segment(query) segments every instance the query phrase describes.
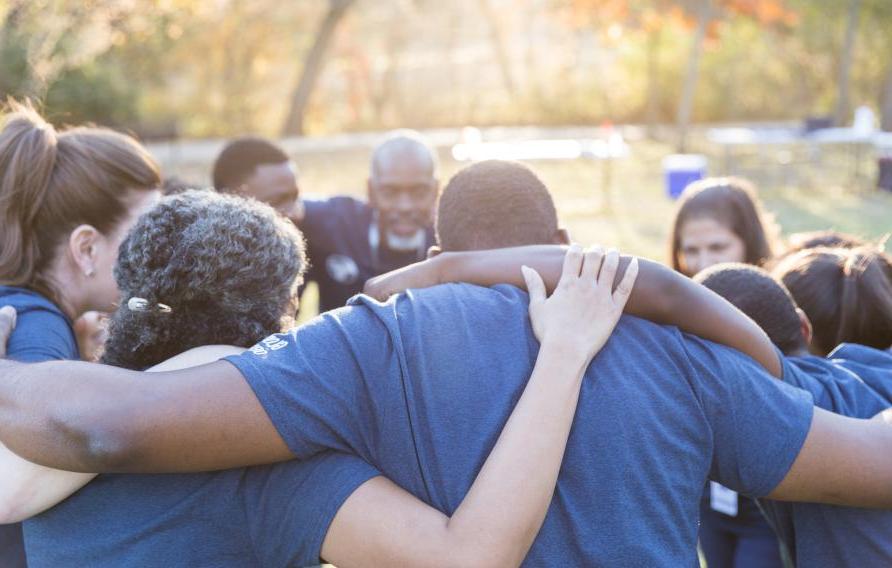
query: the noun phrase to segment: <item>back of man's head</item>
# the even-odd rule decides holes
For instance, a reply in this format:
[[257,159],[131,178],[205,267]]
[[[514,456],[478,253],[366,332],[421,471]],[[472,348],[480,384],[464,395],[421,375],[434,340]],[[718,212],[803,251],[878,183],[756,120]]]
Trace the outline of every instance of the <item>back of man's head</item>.
[[556,243],[559,235],[557,215],[553,199],[545,185],[531,169],[519,163],[507,161],[493,160],[478,163],[463,169],[453,176],[442,193],[439,204],[436,227],[439,244],[443,251],[481,250],[517,246]]
[[803,334],[802,323],[794,300],[784,285],[773,278],[763,269],[751,265],[736,263],[725,263],[712,266],[695,275],[695,280],[727,300],[756,322],[766,333],[774,344],[786,354],[791,354],[807,349],[806,339]]
[[289,158],[282,149],[273,143],[265,139],[257,137],[242,137],[233,140],[227,144],[214,163],[212,174],[214,188],[220,191],[234,192],[249,178],[254,174],[258,166],[269,164],[278,164],[288,162]]

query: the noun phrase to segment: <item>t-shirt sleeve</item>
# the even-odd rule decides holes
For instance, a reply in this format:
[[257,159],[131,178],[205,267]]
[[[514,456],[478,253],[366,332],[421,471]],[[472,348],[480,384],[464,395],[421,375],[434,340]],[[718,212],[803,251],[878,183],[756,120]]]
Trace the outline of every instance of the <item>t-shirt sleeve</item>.
[[375,398],[369,394],[367,380],[381,381],[393,376],[392,366],[397,365],[386,328],[365,306],[352,306],[328,312],[289,333],[270,336],[243,354],[225,358],[244,375],[281,436],[297,458],[305,458],[327,449],[348,452],[368,457],[373,433]]
[[303,462],[295,461],[248,469],[243,486],[244,508],[254,552],[261,566],[306,566],[319,564],[322,544],[335,515],[346,500],[360,485],[380,474],[377,470],[359,458],[333,452],[325,452]]
[[37,309],[25,311],[17,316],[16,328],[9,340],[7,352],[7,357],[13,360],[30,363],[57,360],[71,360],[80,358],[76,342],[67,321],[60,315],[46,310]]
[[713,436],[713,455],[710,478],[738,492],[755,497],[766,496],[782,481],[800,451],[810,428],[813,412],[813,401],[810,394],[773,378],[752,359],[732,349],[686,335],[685,346],[696,376],[694,385]]
[[867,375],[859,370],[848,368],[839,361],[830,361],[815,357],[797,358],[785,358],[783,366],[783,379],[785,383],[807,391],[813,396],[815,406],[841,415],[858,418],[870,418],[892,405],[882,392],[874,389],[863,380],[861,375]]

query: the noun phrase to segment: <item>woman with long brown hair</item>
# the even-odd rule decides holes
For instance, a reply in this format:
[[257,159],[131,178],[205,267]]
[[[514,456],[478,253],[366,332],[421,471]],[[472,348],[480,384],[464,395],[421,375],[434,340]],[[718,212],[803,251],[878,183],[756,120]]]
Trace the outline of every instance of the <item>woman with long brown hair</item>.
[[[111,311],[119,298],[112,274],[119,245],[141,212],[159,198],[160,175],[157,165],[145,149],[130,137],[105,129],[81,127],[58,132],[29,105],[11,102],[2,117],[0,136],[0,305],[10,305],[18,311],[16,328],[10,339],[7,357],[28,362],[80,358],[72,322],[88,311]],[[0,526],[0,554],[6,566],[24,565],[20,525]],[[17,477],[23,483],[37,483],[49,470],[22,460]]]
[[[745,179],[734,177],[706,178],[690,184],[681,195],[674,219],[669,244],[670,263],[673,269],[690,277],[714,265],[730,262],[761,266],[772,258],[776,228],[764,211],[754,185]],[[781,561],[777,539],[753,500],[740,496],[716,483],[710,483],[701,503],[700,544],[709,568],[781,567]]]

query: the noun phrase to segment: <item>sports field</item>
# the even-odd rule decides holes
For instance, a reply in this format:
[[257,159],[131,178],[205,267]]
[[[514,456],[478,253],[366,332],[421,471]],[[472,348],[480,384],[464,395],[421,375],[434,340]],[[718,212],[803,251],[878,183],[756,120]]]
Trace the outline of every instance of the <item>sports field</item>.
[[[673,148],[668,144],[641,139],[630,143],[630,156],[607,163],[587,160],[535,161],[528,162],[541,176],[554,195],[560,218],[575,240],[585,245],[597,243],[658,260],[665,260],[667,237],[674,204],[665,191],[661,161]],[[864,154],[857,163],[850,148],[823,148],[819,155],[793,155],[788,151],[743,155],[735,158],[734,170],[745,174],[759,186],[760,194],[784,234],[801,231],[832,228],[869,237],[879,237],[892,231],[892,192],[875,190],[876,166],[873,154]],[[292,153],[300,170],[299,184],[303,193],[323,195],[348,194],[364,196],[371,136],[357,136],[355,145],[350,143],[351,137],[339,137],[337,144],[328,139],[303,140]],[[175,160],[165,158],[168,152],[157,152],[167,170],[197,184],[207,183],[211,163],[196,152],[190,159],[190,142],[179,145]],[[724,174],[724,157],[718,149],[710,147],[701,141],[694,146],[709,157],[709,174]],[[439,146],[443,183],[464,164],[453,160],[448,146]],[[302,318],[315,313],[315,290],[310,288],[303,301]]]

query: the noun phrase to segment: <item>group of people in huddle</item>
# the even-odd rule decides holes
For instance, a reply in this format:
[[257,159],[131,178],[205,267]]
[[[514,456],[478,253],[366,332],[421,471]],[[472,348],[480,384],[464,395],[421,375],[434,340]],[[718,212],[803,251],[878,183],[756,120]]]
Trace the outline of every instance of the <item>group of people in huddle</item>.
[[[454,174],[440,191],[436,154],[417,132],[395,131],[371,152],[367,201],[346,197],[311,199],[301,195],[297,169],[285,151],[261,138],[239,138],[226,146],[212,168],[213,188],[195,189],[164,176],[149,152],[131,137],[94,126],[57,130],[28,105],[10,104],[0,131],[0,391],[0,557],[2,566],[304,566],[327,562],[340,566],[698,566],[698,544],[709,566],[884,566],[892,562],[892,262],[881,243],[832,232],[793,235],[782,245],[751,184],[737,178],[711,178],[689,185],[678,202],[667,265],[597,247],[580,248],[560,224],[550,191],[527,165],[498,160],[475,163]],[[87,361],[76,321],[93,311],[110,314],[98,361]],[[320,316],[293,328],[302,286],[311,279],[319,284]]]

